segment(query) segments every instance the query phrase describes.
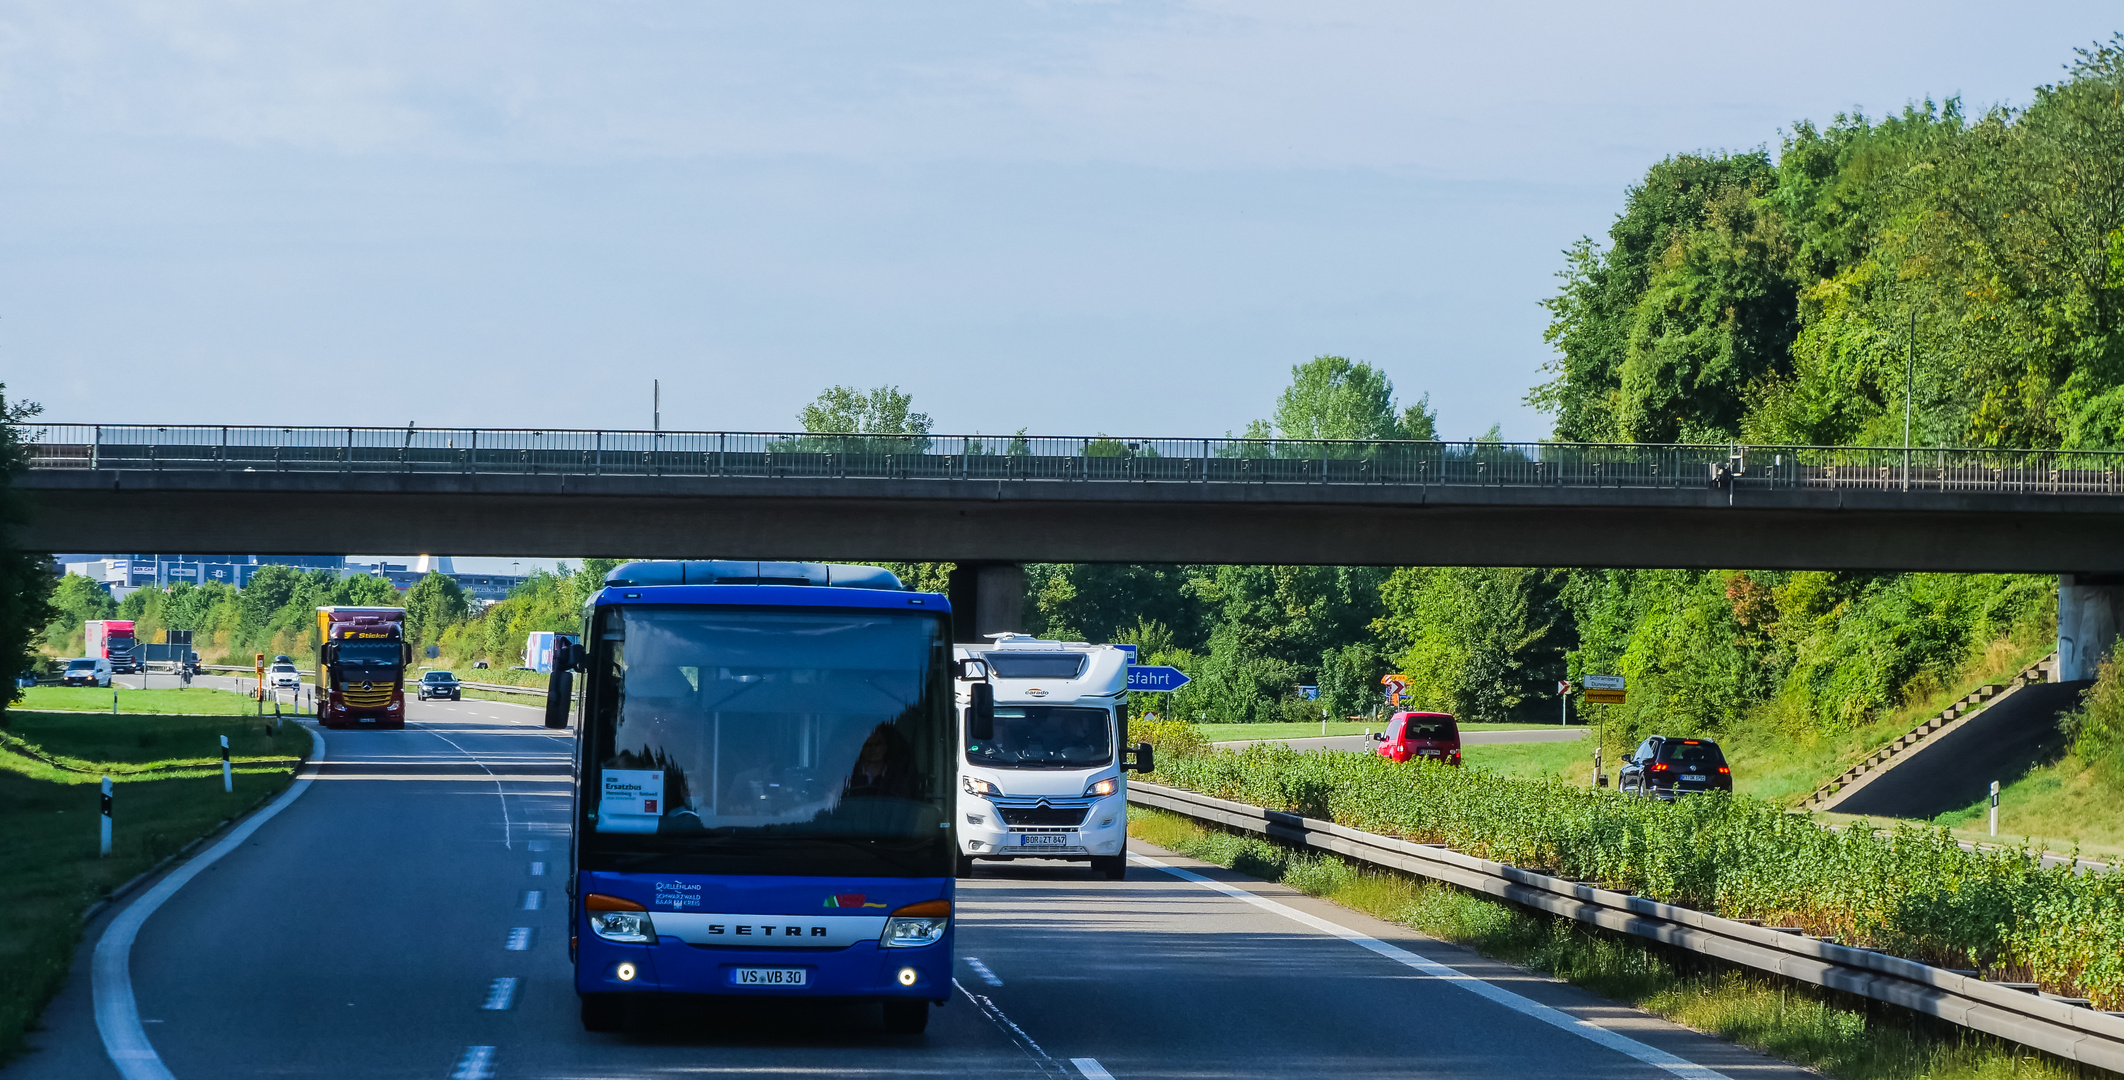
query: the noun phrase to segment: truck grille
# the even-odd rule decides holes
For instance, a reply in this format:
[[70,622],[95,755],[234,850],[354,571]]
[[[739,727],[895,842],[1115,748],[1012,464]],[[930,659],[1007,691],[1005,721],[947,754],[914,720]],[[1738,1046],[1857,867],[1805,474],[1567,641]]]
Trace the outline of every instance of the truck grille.
[[342,700],[347,706],[357,708],[381,708],[391,703],[393,692],[393,683],[373,683],[371,689],[365,690],[355,683],[344,684],[341,693]]

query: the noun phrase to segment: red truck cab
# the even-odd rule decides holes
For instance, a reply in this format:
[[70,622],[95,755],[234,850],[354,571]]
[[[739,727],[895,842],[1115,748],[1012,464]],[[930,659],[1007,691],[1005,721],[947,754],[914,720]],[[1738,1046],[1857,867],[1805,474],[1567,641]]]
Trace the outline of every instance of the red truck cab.
[[1385,730],[1372,736],[1379,745],[1374,749],[1378,755],[1397,762],[1426,759],[1455,767],[1461,765],[1461,740],[1454,717],[1447,713],[1402,711],[1393,714]]

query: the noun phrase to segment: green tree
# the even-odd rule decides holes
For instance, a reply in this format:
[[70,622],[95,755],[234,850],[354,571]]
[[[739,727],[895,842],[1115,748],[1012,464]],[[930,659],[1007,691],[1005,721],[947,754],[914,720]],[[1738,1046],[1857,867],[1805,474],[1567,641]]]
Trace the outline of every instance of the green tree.
[[[48,602],[54,586],[50,557],[17,549],[15,532],[27,521],[29,509],[14,480],[28,464],[31,434],[25,426],[42,411],[36,403],[8,400],[4,384],[0,384],[0,671],[10,676],[30,668],[36,656],[36,640],[54,617]],[[10,678],[8,691],[0,699],[0,723],[5,721],[5,709],[21,697]]]
[[1531,392],[1527,402],[1554,416],[1556,437],[1577,442],[1708,436],[1738,425],[1748,381],[1775,367],[1786,344],[1797,285],[1777,286],[1777,267],[1749,261],[1783,254],[1774,211],[1758,211],[1751,201],[1774,186],[1774,171],[1766,153],[1735,155],[1676,155],[1652,167],[1641,184],[1630,188],[1604,250],[1585,237],[1567,251],[1562,289],[1543,302],[1551,316],[1545,339],[1559,354],[1545,369],[1554,377]]
[[469,603],[462,588],[452,576],[432,571],[407,590],[404,602],[407,612],[407,640],[417,643],[431,643],[439,640],[447,629],[469,617]]
[[1437,440],[1436,417],[1427,395],[1405,409],[1397,404],[1391,380],[1381,371],[1365,363],[1327,354],[1291,368],[1291,381],[1278,399],[1272,422],[1255,421],[1247,428],[1246,437],[1316,440]]
[[118,617],[118,604],[110,597],[108,589],[104,584],[79,575],[66,575],[58,579],[49,602],[54,616],[43,632],[45,647],[64,653],[76,653],[76,643],[80,641],[84,622],[93,619],[113,619]]
[[804,431],[819,434],[853,434],[926,435],[931,429],[931,418],[926,414],[912,411],[912,396],[895,386],[879,386],[866,391],[856,387],[836,385],[828,388],[800,411],[798,419]]
[[1410,700],[1415,706],[1449,712],[1471,723],[1544,718],[1555,680],[1562,676],[1572,628],[1561,598],[1565,578],[1561,572],[1518,568],[1407,568],[1395,571],[1380,589],[1384,613],[1372,625],[1402,674],[1410,676]]
[[1146,622],[1157,624],[1173,637],[1176,648],[1199,648],[1206,640],[1203,605],[1192,588],[1197,569],[1175,565],[1107,564],[1033,564],[1026,566],[1028,631],[1042,636],[1099,643],[1131,640],[1122,636]]

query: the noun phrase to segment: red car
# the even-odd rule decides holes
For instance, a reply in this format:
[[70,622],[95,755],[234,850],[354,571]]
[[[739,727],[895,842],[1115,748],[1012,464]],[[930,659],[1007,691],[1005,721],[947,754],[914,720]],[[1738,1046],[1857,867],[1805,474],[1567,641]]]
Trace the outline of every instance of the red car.
[[1461,740],[1454,717],[1445,713],[1404,711],[1393,714],[1386,729],[1372,736],[1379,744],[1375,753],[1398,762],[1422,758],[1453,766],[1461,765]]

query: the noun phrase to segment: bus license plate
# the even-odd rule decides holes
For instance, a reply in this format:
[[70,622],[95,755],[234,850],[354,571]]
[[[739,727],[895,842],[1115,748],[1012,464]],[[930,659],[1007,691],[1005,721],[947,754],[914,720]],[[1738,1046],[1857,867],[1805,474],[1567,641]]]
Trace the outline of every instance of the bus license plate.
[[1062,847],[1067,845],[1067,836],[1062,834],[1023,834],[1020,839],[1023,847]]
[[1700,782],[1705,781],[1706,776],[1702,774],[1686,774],[1681,777],[1682,781],[1695,782]]
[[800,987],[808,985],[808,968],[766,968],[744,967],[732,969],[732,982],[737,985],[750,986],[782,986]]

